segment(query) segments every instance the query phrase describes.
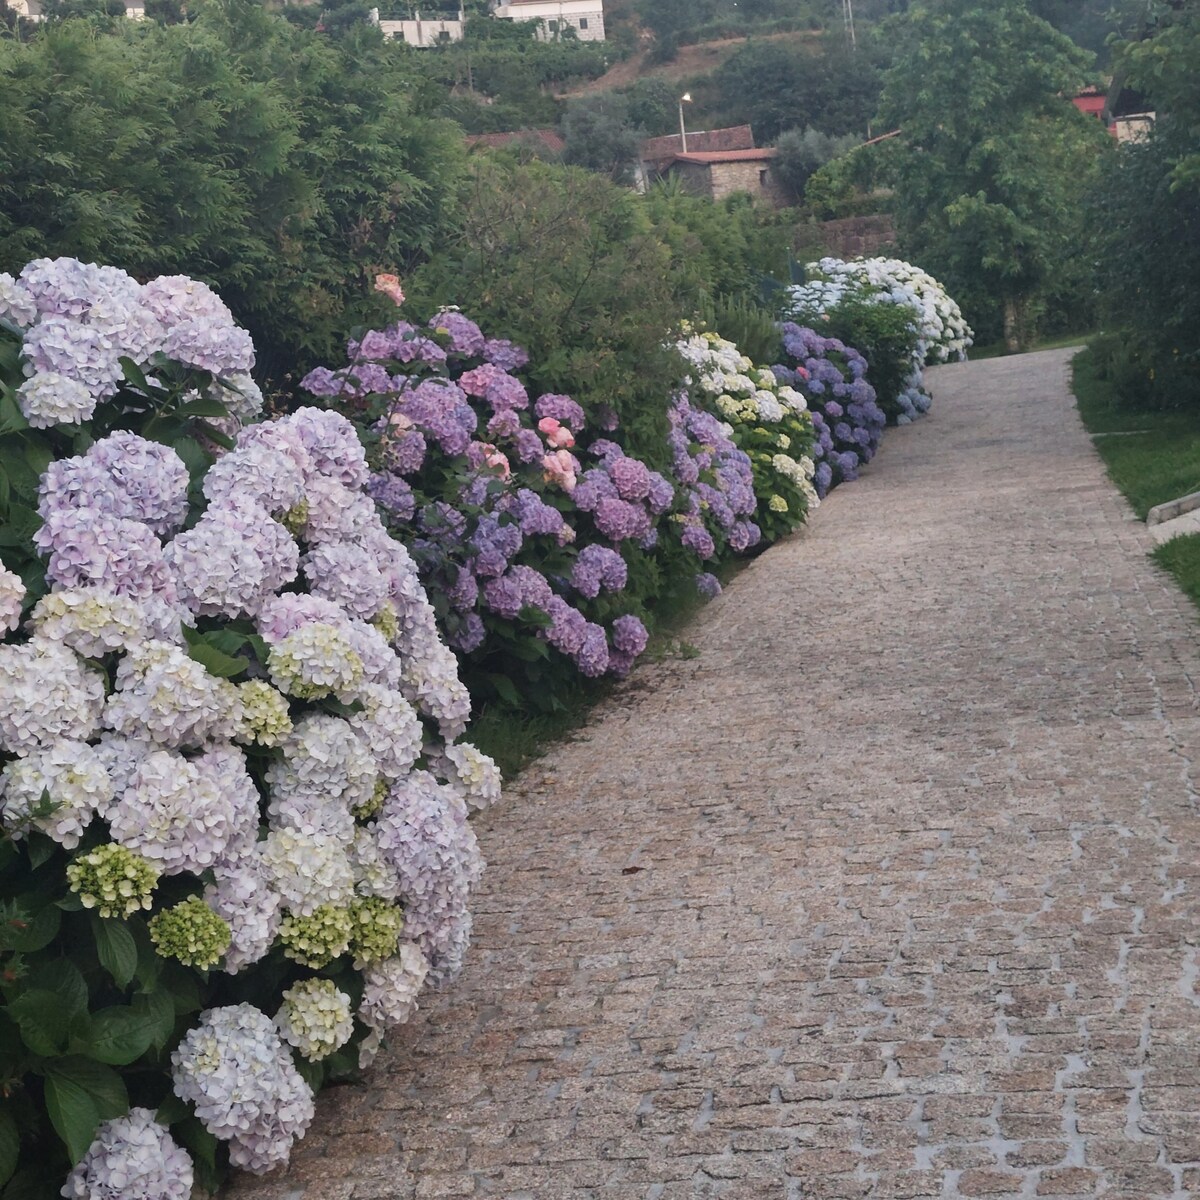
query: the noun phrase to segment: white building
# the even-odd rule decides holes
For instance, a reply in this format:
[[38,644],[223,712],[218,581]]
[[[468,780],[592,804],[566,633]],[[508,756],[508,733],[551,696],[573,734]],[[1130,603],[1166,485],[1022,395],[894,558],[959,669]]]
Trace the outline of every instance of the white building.
[[370,18],[388,40],[399,39],[412,46],[426,48],[449,42],[462,41],[464,33],[464,16],[462,12],[455,18],[423,18],[418,9],[412,19],[380,19],[378,8],[371,10]]
[[603,0],[492,0],[491,10],[494,17],[513,20],[540,22],[538,37],[542,40],[557,40],[567,28],[572,28],[580,41],[605,41]]
[[[41,7],[39,0],[8,0],[8,8],[19,17],[31,22],[40,22],[46,19]],[[125,8],[125,17],[134,20],[145,20],[145,12],[143,0],[127,0]]]

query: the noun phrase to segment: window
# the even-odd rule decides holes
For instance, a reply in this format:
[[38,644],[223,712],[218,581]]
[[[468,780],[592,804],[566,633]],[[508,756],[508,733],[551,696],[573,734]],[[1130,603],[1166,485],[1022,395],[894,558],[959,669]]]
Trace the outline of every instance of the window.
[[759,183],[761,188],[766,188],[767,184],[768,174],[768,169],[760,169],[759,174]]
[[557,19],[553,19],[548,22],[549,31],[553,33],[558,31],[559,27],[559,23]]
[[580,30],[587,30],[589,26],[587,17],[581,17],[578,22],[578,26]]

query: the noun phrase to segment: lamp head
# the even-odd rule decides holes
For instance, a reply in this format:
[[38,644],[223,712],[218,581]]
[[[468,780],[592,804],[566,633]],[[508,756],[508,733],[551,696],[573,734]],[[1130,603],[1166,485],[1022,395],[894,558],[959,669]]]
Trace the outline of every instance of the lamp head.
[[692,102],[692,98],[689,92],[685,92],[680,98],[680,102]]

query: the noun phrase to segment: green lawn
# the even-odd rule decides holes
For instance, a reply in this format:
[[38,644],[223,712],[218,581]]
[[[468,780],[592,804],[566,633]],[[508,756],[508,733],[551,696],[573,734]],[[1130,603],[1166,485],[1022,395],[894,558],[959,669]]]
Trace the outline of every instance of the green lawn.
[[[1085,349],[1073,361],[1073,387],[1082,419],[1107,467],[1110,477],[1143,519],[1151,507],[1200,489],[1200,414],[1188,411],[1140,411],[1119,407],[1109,384],[1098,375],[1093,352]],[[1200,535],[1185,535],[1158,547],[1151,556],[1171,574],[1185,592],[1200,608]]]
[[1187,410],[1163,411],[1139,411],[1117,406],[1110,385],[1098,376],[1091,351],[1084,351],[1073,360],[1073,386],[1081,417],[1105,463],[1111,478],[1143,520],[1151,507],[1200,489],[1200,414]]
[[[1027,352],[1055,349],[1084,344],[1091,335],[1091,331],[1087,331],[1064,335],[1051,339],[1037,341]],[[984,345],[971,347],[968,351],[968,358],[973,361],[1004,356],[1007,352],[1004,341],[1000,341]]]

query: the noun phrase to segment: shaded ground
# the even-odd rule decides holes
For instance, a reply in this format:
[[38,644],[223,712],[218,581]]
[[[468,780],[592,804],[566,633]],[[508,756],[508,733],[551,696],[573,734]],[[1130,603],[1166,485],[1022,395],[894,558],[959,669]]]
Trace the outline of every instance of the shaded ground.
[[1067,350],[938,369],[933,415],[889,436],[866,478],[835,493],[809,531],[757,559],[687,633],[701,657],[645,668],[579,738],[530,771],[480,828],[489,867],[467,970],[451,991],[432,997],[367,1084],[328,1093],[288,1175],[235,1186],[239,1199],[338,1200],[424,1196],[688,1198],[692,1197],[1185,1197],[1200,1194],[1200,963],[1196,952],[1200,826],[1195,788],[1199,651],[1191,606],[1146,557],[1148,537],[1106,480],[1066,392]]

